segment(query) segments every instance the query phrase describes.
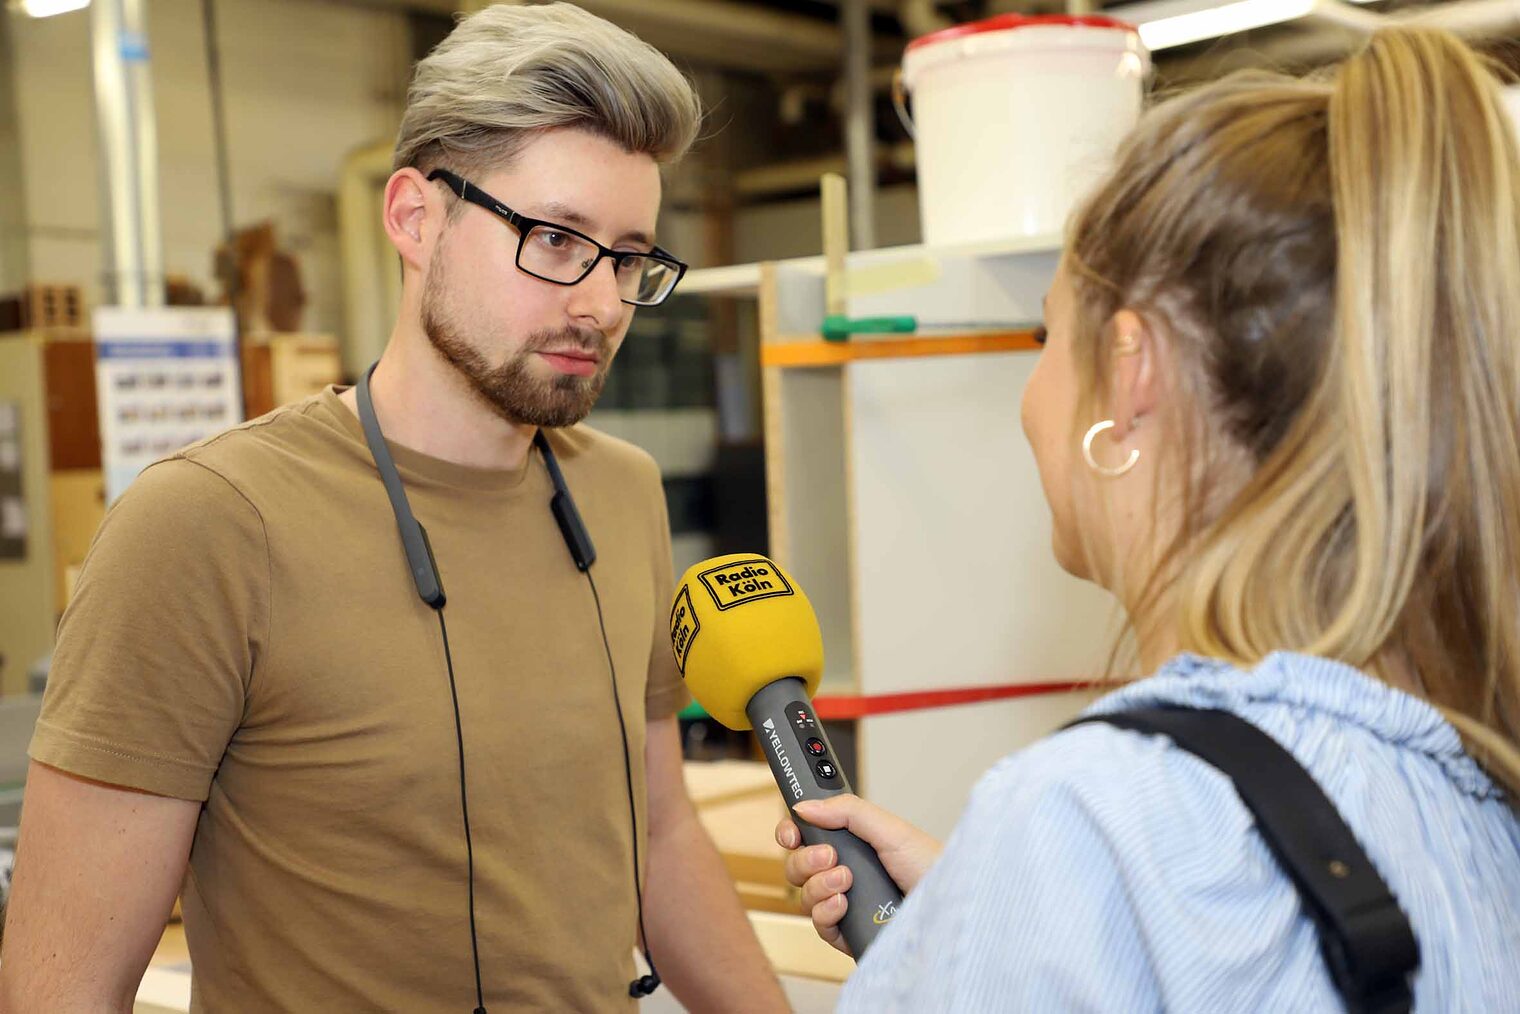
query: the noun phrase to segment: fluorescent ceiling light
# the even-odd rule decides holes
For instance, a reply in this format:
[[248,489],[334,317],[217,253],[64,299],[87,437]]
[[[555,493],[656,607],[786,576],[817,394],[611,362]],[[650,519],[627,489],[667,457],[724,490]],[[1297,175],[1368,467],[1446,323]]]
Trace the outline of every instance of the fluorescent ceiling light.
[[1298,19],[1309,13],[1314,8],[1315,0],[1238,0],[1232,3],[1148,22],[1138,26],[1141,39],[1148,49],[1154,51]]
[[[1166,8],[1177,9],[1175,4],[1156,5],[1159,16],[1148,20],[1137,8],[1122,8],[1113,12],[1117,16],[1137,22],[1141,39],[1149,50],[1155,51],[1299,19],[1308,15],[1321,5],[1319,0],[1238,0],[1224,5],[1191,10],[1169,15],[1162,13]],[[1354,3],[1366,3],[1372,0],[1350,0]]]
[[20,0],[20,9],[26,14],[36,18],[41,18],[82,9],[89,5],[90,0]]

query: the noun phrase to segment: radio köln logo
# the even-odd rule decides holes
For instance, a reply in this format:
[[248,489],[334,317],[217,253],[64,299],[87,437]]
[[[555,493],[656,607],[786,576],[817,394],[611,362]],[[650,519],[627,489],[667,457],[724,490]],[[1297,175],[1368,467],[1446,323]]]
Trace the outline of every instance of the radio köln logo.
[[683,585],[675,600],[671,617],[671,640],[678,666],[684,677],[687,660],[693,643],[700,630],[700,624],[691,600],[689,588]]
[[709,592],[719,610],[725,610],[752,602],[779,596],[789,596],[795,594],[792,588],[771,562],[762,558],[735,561],[703,572],[697,576]]

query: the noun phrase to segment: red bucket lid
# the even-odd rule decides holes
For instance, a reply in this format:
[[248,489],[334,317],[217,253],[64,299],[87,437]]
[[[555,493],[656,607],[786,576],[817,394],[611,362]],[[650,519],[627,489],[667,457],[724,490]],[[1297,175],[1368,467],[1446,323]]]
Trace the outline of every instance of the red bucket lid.
[[949,27],[911,40],[905,50],[910,51],[922,47],[977,34],[1010,30],[1027,27],[1045,26],[1089,27],[1139,32],[1135,25],[1113,18],[1100,15],[1035,15],[1005,14],[983,20]]

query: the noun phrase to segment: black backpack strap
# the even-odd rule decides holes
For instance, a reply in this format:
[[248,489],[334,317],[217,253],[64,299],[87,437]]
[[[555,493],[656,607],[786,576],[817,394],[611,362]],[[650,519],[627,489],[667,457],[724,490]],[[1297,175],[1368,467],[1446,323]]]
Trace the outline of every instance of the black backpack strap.
[[1082,718],[1066,727],[1099,721],[1122,729],[1168,736],[1176,746],[1200,758],[1230,778],[1243,802],[1255,818],[1258,831],[1298,890],[1306,910],[1318,929],[1322,951],[1332,978],[1351,1014],[1392,1014],[1411,1010],[1410,977],[1419,964],[1419,950],[1411,925],[1392,894],[1323,790],[1287,750],[1251,723],[1226,711],[1182,708],[1146,708]]

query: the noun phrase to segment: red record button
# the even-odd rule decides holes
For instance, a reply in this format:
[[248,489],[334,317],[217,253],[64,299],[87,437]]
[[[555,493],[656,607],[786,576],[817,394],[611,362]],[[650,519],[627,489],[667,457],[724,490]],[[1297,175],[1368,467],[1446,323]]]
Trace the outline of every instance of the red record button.
[[806,749],[813,757],[820,757],[824,755],[826,749],[823,743],[817,738],[811,738],[806,741]]

